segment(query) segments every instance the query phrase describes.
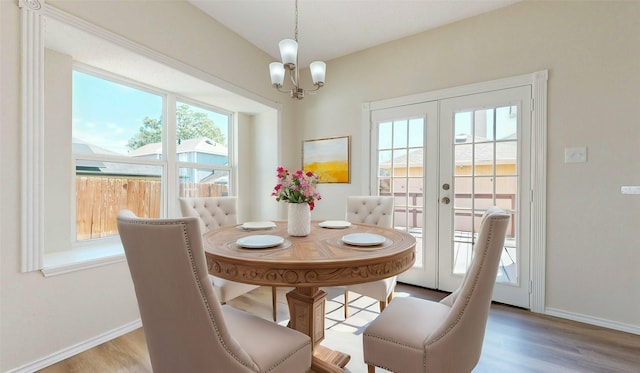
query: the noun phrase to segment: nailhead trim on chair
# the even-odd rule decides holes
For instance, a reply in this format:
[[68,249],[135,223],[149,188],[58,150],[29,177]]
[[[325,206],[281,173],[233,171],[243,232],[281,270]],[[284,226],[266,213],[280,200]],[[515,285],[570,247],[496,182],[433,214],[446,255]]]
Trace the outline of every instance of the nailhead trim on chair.
[[[425,347],[431,345],[435,343],[441,339],[447,334],[457,325],[469,303],[471,295],[475,289],[479,280],[479,276],[485,264],[487,256],[487,251],[485,250],[482,256],[482,260],[480,262],[480,267],[473,280],[473,284],[470,291],[465,298],[464,304],[461,310],[458,314],[454,322],[445,330],[438,336],[434,338],[431,342],[425,345]],[[509,219],[509,216],[497,216],[490,219],[490,224],[487,235],[486,243],[490,242],[494,232],[495,223],[495,219]],[[424,356],[424,360],[423,364],[426,371],[428,366],[428,365],[425,352]]]
[[207,299],[201,282],[197,274],[195,263],[193,256],[193,252],[189,238],[187,233],[186,224],[181,221],[152,222],[134,221],[136,224],[159,225],[174,225],[178,224],[182,227],[184,238],[191,267],[192,273],[195,279],[202,299],[204,303],[216,334],[219,340],[229,354],[238,362],[242,365],[252,370],[252,367],[242,360],[234,353],[229,348],[222,337],[217,325],[214,321],[213,313]]
[[[139,224],[166,225],[174,225],[179,224],[182,228],[185,242],[193,276],[196,281],[200,294],[206,308],[213,327],[219,340],[229,354],[238,362],[242,365],[252,370],[252,367],[241,359],[229,349],[229,346],[227,345],[222,337],[217,325],[214,321],[213,313],[207,299],[201,282],[197,274],[196,267],[191,244],[187,231],[185,223],[180,221],[176,222],[150,222],[134,221],[134,223]],[[273,370],[286,361],[291,357],[311,343],[310,339],[308,342],[302,345],[297,349],[278,361],[266,370],[268,372]]]
[[[428,343],[423,346],[423,367],[427,372],[428,365],[426,357],[426,348],[440,340],[452,330],[459,322],[470,300],[470,295],[467,295],[463,306],[461,310],[458,314],[454,322],[438,336]],[[482,256],[480,267],[480,269],[474,278],[470,293],[471,294],[476,287],[479,279],[479,275],[486,261],[487,254],[486,250]],[[417,348],[398,342],[398,341],[369,334],[367,336],[385,341],[394,343],[401,346],[417,350]],[[486,242],[490,242],[494,232],[495,220],[491,219],[486,241]],[[493,218],[509,219],[509,216],[499,216]],[[377,365],[375,365],[387,370],[392,370],[386,367]],[[374,365],[376,364],[369,364],[369,362],[365,361],[366,364],[370,365]]]

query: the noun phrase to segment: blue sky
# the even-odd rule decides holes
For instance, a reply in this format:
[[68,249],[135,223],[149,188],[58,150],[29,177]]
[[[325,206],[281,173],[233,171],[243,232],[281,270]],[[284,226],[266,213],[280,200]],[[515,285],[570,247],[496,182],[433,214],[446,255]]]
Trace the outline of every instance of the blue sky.
[[[73,129],[73,137],[87,143],[99,146],[124,155],[128,152],[127,143],[139,130],[145,117],[158,118],[162,117],[163,103],[163,96],[105,80],[77,71],[73,71],[73,102],[72,107]],[[218,124],[228,140],[228,116],[191,106],[194,110],[206,113],[217,124]]]

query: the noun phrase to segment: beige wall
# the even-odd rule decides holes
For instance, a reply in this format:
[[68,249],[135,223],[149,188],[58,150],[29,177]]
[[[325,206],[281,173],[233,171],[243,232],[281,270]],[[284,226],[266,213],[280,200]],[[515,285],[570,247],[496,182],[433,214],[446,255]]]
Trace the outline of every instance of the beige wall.
[[[358,176],[367,163],[361,156],[361,103],[549,69],[547,276],[547,306],[560,311],[640,328],[640,252],[635,232],[640,221],[640,196],[621,196],[620,185],[640,185],[640,132],[634,111],[638,107],[640,52],[640,2],[526,2],[329,62],[327,84],[319,94],[294,103],[270,88],[266,66],[272,59],[184,2],[80,2],[50,1],[53,5],[266,98],[284,103],[278,137],[280,149],[263,149],[288,168],[300,167],[300,140],[347,135],[352,135],[352,184],[321,184],[320,191],[325,196],[314,211],[314,218],[337,218],[336,214],[343,214],[346,195],[361,193],[365,184]],[[1,134],[0,257],[1,326],[0,371],[9,371],[118,328],[139,318],[127,267],[124,262],[47,278],[38,272],[20,273],[20,211],[19,40],[19,11],[15,1],[0,1]],[[563,164],[564,147],[589,146],[589,162],[582,164]],[[270,131],[250,130],[256,142]],[[256,159],[260,156],[249,152],[239,159]],[[261,186],[269,191],[271,186],[266,177]],[[254,127],[264,118],[249,121]]]
[[[0,114],[1,135],[0,178],[2,185],[0,200],[0,290],[1,294],[0,313],[0,371],[4,372],[41,361],[59,352],[134,323],[139,316],[129,272],[125,262],[45,278],[40,272],[21,273],[20,221],[21,217],[20,198],[22,192],[20,166],[21,153],[20,108],[20,12],[16,1],[4,1],[0,2],[1,105]],[[217,23],[186,2],[126,1],[89,2],[49,1],[47,3],[194,67],[268,100],[275,101],[282,99],[270,86],[267,66],[271,58]],[[274,139],[265,162],[270,162],[267,168],[275,170],[280,160],[276,144],[280,141],[293,142],[294,130],[287,130],[291,122],[291,104],[288,100],[283,103],[282,140]],[[67,224],[60,226],[48,220],[46,229],[50,237],[63,241],[69,238],[55,235],[66,230]],[[253,147],[250,137],[240,145],[241,152]],[[56,177],[56,172],[47,173],[47,179]],[[68,179],[61,171],[57,177]],[[273,200],[273,206],[267,208],[275,211],[276,204]],[[158,33],[162,29],[172,31]],[[57,59],[64,57],[48,55]]]
[[[359,152],[364,140],[361,136],[361,103],[425,92],[549,69],[548,94],[548,149],[546,306],[559,312],[640,328],[640,246],[637,233],[640,222],[640,195],[620,195],[620,185],[640,185],[640,131],[636,112],[640,102],[640,2],[595,2],[534,1],[520,3],[477,17],[331,61],[327,65],[327,84],[320,93],[305,101],[296,121],[305,124],[304,139],[352,135],[352,170],[356,172],[368,165]],[[355,176],[351,185],[342,187],[322,184],[319,192],[331,196],[318,203],[314,212],[323,218],[336,217],[335,212],[344,210],[345,195],[363,190],[366,181]],[[588,163],[564,164],[564,147],[588,146]]]

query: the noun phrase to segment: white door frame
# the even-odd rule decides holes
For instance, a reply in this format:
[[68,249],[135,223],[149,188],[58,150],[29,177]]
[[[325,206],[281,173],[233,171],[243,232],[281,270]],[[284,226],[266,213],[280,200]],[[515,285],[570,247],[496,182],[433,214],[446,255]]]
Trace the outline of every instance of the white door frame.
[[[362,104],[362,123],[361,127],[363,143],[361,150],[361,156],[363,160],[368,160],[370,155],[370,126],[372,110],[408,105],[466,95],[522,86],[531,86],[532,97],[531,108],[531,212],[530,220],[531,224],[530,247],[530,308],[532,312],[543,313],[545,305],[546,241],[546,200],[547,122],[547,92],[548,70],[542,70],[536,72],[507,78],[483,82],[413,95],[366,103]],[[371,194],[370,176],[370,167],[362,167],[361,181],[363,179],[362,193]]]

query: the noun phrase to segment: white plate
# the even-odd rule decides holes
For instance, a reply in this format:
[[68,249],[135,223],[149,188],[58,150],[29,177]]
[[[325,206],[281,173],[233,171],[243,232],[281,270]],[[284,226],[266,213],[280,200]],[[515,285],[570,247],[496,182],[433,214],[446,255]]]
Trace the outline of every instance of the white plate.
[[247,248],[265,248],[277,246],[284,243],[284,238],[279,236],[269,235],[253,235],[238,239],[236,242],[239,246]]
[[257,221],[253,222],[246,222],[240,226],[243,227],[241,228],[248,230],[255,230],[266,229],[275,228],[276,226],[275,222],[269,221]]
[[386,238],[382,236],[376,234],[366,233],[355,233],[353,234],[349,234],[342,237],[341,239],[344,243],[356,246],[372,246],[381,244],[385,242]]
[[333,220],[329,220],[321,222],[317,225],[324,228],[337,229],[346,228],[352,225],[351,224],[351,223],[347,221]]

